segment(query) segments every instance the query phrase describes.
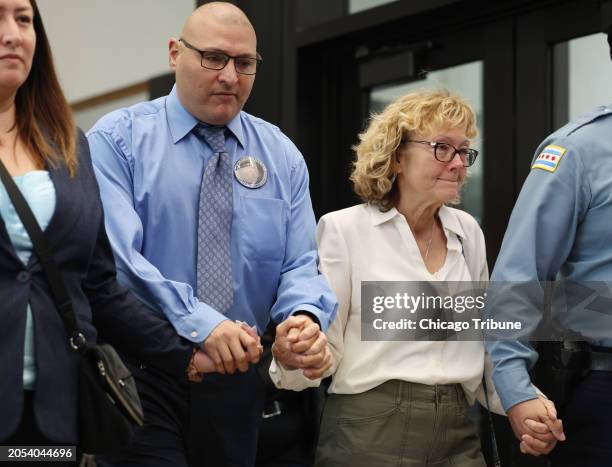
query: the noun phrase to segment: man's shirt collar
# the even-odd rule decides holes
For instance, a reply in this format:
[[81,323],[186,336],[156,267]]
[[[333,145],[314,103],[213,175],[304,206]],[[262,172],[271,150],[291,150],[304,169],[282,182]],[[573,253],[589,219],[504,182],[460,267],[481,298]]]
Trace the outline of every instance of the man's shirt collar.
[[[195,126],[199,123],[198,119],[188,112],[181,103],[176,91],[176,85],[174,85],[166,100],[166,105],[167,121],[172,137],[173,143],[176,143],[192,131]],[[243,148],[245,147],[242,123],[240,112],[226,125]]]
[[242,125],[241,112],[240,112],[225,126],[230,130],[237,140],[240,145],[245,148],[243,129]]

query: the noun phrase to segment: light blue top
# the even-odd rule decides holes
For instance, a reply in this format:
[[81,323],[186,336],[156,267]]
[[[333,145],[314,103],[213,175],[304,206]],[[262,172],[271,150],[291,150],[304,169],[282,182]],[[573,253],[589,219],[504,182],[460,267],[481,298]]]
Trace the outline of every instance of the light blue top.
[[[529,281],[533,284],[558,278],[581,286],[577,290],[590,281],[602,281],[604,285],[612,283],[612,107],[600,107],[594,112],[568,124],[551,135],[538,148],[534,162],[547,146],[554,145],[566,150],[559,161],[550,156],[542,163],[552,168],[557,163],[555,171],[532,168],[515,205],[491,279],[493,281]],[[526,342],[512,341],[487,342],[487,347],[495,366],[493,374],[496,388],[506,410],[518,403],[536,397],[527,372],[536,362],[537,354]],[[503,294],[488,295],[487,312],[494,319],[521,318],[534,327],[538,324],[543,306],[543,291],[541,287],[530,286],[528,290],[517,284],[504,287]],[[612,325],[609,314],[612,309],[612,300],[606,298],[608,305],[603,313],[595,313],[593,294],[575,295],[567,299],[578,304],[568,312],[568,321],[572,329],[576,330],[604,345],[612,344]],[[559,149],[553,147],[549,152],[554,156]],[[605,299],[596,296],[598,303]]]
[[316,314],[324,330],[335,312],[336,300],[323,277],[318,273],[315,237],[315,222],[309,194],[307,166],[300,152],[278,128],[243,111],[229,123],[226,147],[234,163],[244,156],[254,156],[267,167],[267,182],[258,189],[246,188],[233,177],[233,215],[231,231],[231,247],[234,301],[226,317],[195,297],[198,207],[202,173],[213,151],[190,131],[199,123],[181,104],[174,88],[170,95],[113,112],[102,118],[87,134],[106,216],[106,227],[115,255],[119,280],[134,291],[144,302],[164,312],[180,335],[194,342],[202,342],[219,323],[228,317],[256,325],[262,333],[270,317],[280,321],[300,309]]
[[[43,230],[47,227],[55,210],[56,199],[54,186],[47,171],[37,171],[29,172],[23,175],[12,177],[16,184],[27,201],[36,219]],[[32,252],[32,243],[2,183],[0,183],[0,213],[4,221],[7,232],[19,259],[27,266]],[[25,337],[23,384],[25,389],[34,390],[36,377],[34,330],[31,307],[28,303]]]

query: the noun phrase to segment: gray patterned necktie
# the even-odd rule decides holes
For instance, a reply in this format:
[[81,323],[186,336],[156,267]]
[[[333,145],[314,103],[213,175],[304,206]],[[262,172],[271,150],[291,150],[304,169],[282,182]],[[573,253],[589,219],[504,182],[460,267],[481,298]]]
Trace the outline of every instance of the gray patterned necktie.
[[193,130],[196,135],[205,141],[214,152],[207,164],[201,181],[198,217],[197,292],[197,298],[223,314],[228,312],[233,303],[233,282],[230,247],[230,234],[233,209],[232,182],[232,170],[230,157],[225,148],[225,133],[226,127],[217,127],[199,124]]

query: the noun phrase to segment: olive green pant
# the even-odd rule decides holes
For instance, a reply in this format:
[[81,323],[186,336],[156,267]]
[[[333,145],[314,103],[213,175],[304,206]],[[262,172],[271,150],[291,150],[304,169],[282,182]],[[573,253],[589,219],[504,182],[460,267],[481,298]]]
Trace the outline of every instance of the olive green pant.
[[353,467],[406,466],[413,467],[436,466],[485,467],[475,426],[468,415],[468,407],[461,385],[440,385],[432,386],[393,380],[360,394],[353,395],[331,394],[324,409],[315,467]]

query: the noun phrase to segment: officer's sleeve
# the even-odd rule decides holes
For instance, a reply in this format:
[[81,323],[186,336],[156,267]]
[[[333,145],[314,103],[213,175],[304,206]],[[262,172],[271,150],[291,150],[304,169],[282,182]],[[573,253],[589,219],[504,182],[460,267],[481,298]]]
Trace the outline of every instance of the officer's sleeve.
[[[195,343],[201,343],[216,326],[226,318],[211,307],[197,300],[190,285],[165,278],[160,271],[141,254],[143,243],[143,226],[140,218],[134,207],[133,190],[133,175],[130,166],[130,154],[129,135],[124,135],[118,130],[114,132],[94,128],[87,135],[89,142],[95,173],[99,186],[106,218],[106,228],[115,256],[118,277],[122,283],[133,291],[144,302],[155,309],[161,309],[176,330],[179,335]],[[122,130],[128,133],[129,127]]]
[[330,368],[322,378],[315,380],[311,380],[305,377],[301,369],[289,370],[273,360],[270,370],[270,376],[275,385],[279,388],[295,390],[301,390],[308,387],[318,386],[323,378],[334,374],[342,358],[344,351],[344,333],[349,314],[352,292],[350,275],[350,262],[347,245],[340,230],[334,221],[333,216],[327,215],[321,218],[317,227],[317,240],[320,264],[319,268],[328,281],[338,300],[339,305],[336,316],[326,332],[328,344],[332,359],[332,364]]
[[309,192],[309,181],[307,169],[304,159],[292,144],[288,149],[296,152],[294,165],[291,169],[291,204],[288,219],[286,238],[285,252],[277,294],[277,299],[271,310],[271,314],[274,321],[281,322],[294,313],[304,311],[311,313],[318,319],[322,330],[326,330],[335,315],[337,304],[336,299],[325,279],[317,270],[317,252],[315,240],[315,229],[316,225]]
[[515,205],[491,279],[486,305],[487,318],[492,318],[497,321],[518,321],[523,326],[518,340],[491,340],[487,342],[487,349],[494,365],[493,377],[505,411],[518,403],[536,398],[536,393],[530,382],[528,371],[536,362],[537,354],[523,338],[535,330],[542,317],[544,297],[544,282],[553,280],[570,253],[574,242],[576,231],[589,203],[590,195],[587,176],[579,150],[560,141],[554,144],[565,151],[554,171],[532,168]]

